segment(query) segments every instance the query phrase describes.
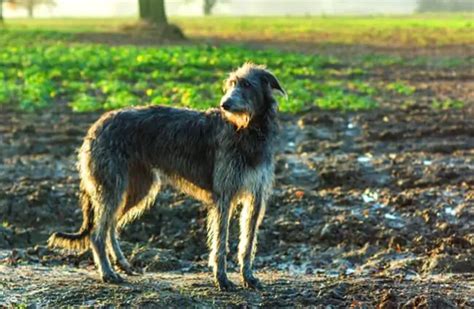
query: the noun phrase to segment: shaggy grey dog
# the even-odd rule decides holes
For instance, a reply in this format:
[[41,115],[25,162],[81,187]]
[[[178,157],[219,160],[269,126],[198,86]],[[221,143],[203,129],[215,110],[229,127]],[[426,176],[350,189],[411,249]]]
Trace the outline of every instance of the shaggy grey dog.
[[210,250],[209,262],[213,269],[216,286],[221,290],[230,290],[235,286],[228,278],[226,272],[226,256],[228,249],[228,238],[229,222],[236,205],[241,203],[239,258],[240,270],[244,286],[257,289],[259,282],[252,274],[252,264],[256,248],[257,232],[264,215],[266,201],[270,194],[273,178],[275,145],[278,131],[277,114],[277,103],[273,96],[273,90],[285,93],[275,76],[263,67],[247,63],[231,74],[225,83],[225,93],[218,109],[212,109],[205,112],[156,106],[123,109],[106,113],[90,128],[79,153],[80,188],[83,222],[79,232],[73,234],[55,233],[49,239],[49,246],[80,250],[92,248],[94,259],[103,281],[118,283],[124,281],[113,269],[108,257],[121,269],[131,275],[132,269],[121,250],[117,237],[118,231],[133,219],[137,218],[153,204],[162,184],[168,184],[200,200],[209,205],[208,226],[208,235]]

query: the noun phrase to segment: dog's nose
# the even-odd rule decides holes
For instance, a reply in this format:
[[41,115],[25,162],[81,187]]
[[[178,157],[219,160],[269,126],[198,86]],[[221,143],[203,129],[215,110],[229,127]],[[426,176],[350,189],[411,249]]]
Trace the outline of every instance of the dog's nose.
[[231,107],[231,105],[230,100],[227,100],[222,103],[221,104],[221,108],[227,111],[230,111]]

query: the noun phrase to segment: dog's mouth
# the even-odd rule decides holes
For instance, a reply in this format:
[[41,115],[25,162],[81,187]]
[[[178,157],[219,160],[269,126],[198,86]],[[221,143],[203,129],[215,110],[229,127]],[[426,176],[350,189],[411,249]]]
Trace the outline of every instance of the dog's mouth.
[[230,122],[236,126],[238,131],[239,130],[247,127],[250,121],[251,117],[250,113],[248,111],[236,112],[232,112],[221,109],[225,118]]

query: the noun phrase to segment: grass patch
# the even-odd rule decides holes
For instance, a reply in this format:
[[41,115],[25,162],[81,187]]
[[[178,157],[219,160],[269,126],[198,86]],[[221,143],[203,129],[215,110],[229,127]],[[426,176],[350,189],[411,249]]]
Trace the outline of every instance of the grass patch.
[[245,40],[312,42],[334,44],[360,44],[372,46],[438,46],[456,44],[474,44],[472,14],[420,14],[409,16],[397,16],[339,17],[282,17],[278,18],[270,17],[260,17],[230,18],[226,17],[194,18],[175,18],[174,21],[184,29],[185,33],[193,37],[214,37],[224,39],[231,39],[237,36]]
[[104,32],[117,31],[125,24],[129,24],[137,21],[137,18],[39,18],[35,19],[19,18],[13,19],[5,19],[5,27],[8,29],[29,32],[33,31],[46,32],[76,33],[91,32]]
[[289,92],[289,100],[280,99],[280,109],[285,112],[297,112],[313,105],[331,109],[354,110],[374,108],[377,104],[371,96],[377,91],[374,87],[360,79],[367,73],[364,69],[352,66],[330,56],[303,55],[295,53],[266,50],[257,51],[234,45],[219,48],[207,45],[187,46],[171,46],[159,48],[144,48],[133,46],[112,46],[83,43],[71,43],[67,34],[44,32],[25,32],[24,37],[13,31],[0,32],[0,80],[0,104],[9,104],[24,110],[36,110],[50,106],[56,102],[65,102],[76,112],[114,109],[129,106],[156,104],[204,109],[216,106],[222,94],[222,81],[230,71],[248,61],[267,65],[278,77]]
[[[328,55],[306,55],[294,52],[283,52],[276,50],[256,50],[237,45],[217,47],[210,45],[167,46],[158,48],[130,46],[112,46],[75,41],[78,32],[106,32],[117,31],[125,23],[131,23],[133,19],[57,19],[21,20],[7,20],[5,29],[0,30],[0,104],[8,104],[24,110],[38,110],[60,102],[68,104],[74,111],[81,112],[149,104],[158,104],[203,109],[216,106],[222,94],[222,81],[228,72],[248,61],[267,65],[278,77],[289,93],[289,100],[280,99],[280,109],[285,112],[298,112],[314,105],[331,109],[353,110],[368,109],[379,106],[375,98],[384,93],[391,95],[407,96],[413,94],[416,89],[401,80],[387,85],[372,84],[365,80],[373,68],[388,66],[418,66],[435,64],[439,66],[465,66],[471,64],[473,60],[446,58],[438,62],[430,58],[419,57],[411,59],[391,55],[371,54],[340,58]],[[209,36],[219,36],[219,32],[232,36],[243,29],[243,40],[258,32],[276,40],[291,40],[290,31],[304,38],[313,36],[315,31],[330,31],[330,42],[363,43],[357,41],[364,31],[372,31],[376,24],[383,31],[371,38],[376,44],[387,39],[384,33],[399,30],[400,35],[418,29],[441,29],[448,28],[459,34],[472,27],[466,15],[445,15],[432,17],[428,15],[420,19],[408,17],[381,18],[377,17],[313,18],[197,18],[173,19],[194,37],[201,35],[194,31],[207,31]],[[458,42],[464,42],[460,35],[449,38]]]
[[[324,44],[358,44],[383,47],[390,46],[418,47],[423,46],[438,46],[458,44],[474,44],[474,32],[473,14],[419,14],[407,16],[323,17],[198,17],[175,17],[170,20],[179,25],[187,36],[193,38],[210,38],[229,39],[233,41],[236,37],[243,41],[294,42],[300,42]],[[12,29],[29,31],[36,30],[57,31],[70,33],[87,32],[103,32],[120,31],[125,24],[132,24],[138,20],[134,18],[115,18],[101,19],[70,18],[66,19],[18,19],[6,20],[7,27]]]

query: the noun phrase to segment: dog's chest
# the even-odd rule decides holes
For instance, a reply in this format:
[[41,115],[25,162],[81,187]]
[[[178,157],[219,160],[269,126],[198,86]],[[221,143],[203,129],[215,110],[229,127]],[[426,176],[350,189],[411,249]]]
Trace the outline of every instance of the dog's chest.
[[271,164],[261,164],[253,168],[244,171],[242,175],[242,183],[244,191],[252,192],[256,192],[261,190],[270,187],[273,179],[273,168]]
[[234,151],[239,155],[243,162],[242,162],[245,166],[256,170],[265,169],[265,165],[271,160],[273,155],[272,150],[272,146],[268,141],[262,140],[258,140],[256,136],[252,136],[252,138],[248,138],[244,140],[237,144]]

